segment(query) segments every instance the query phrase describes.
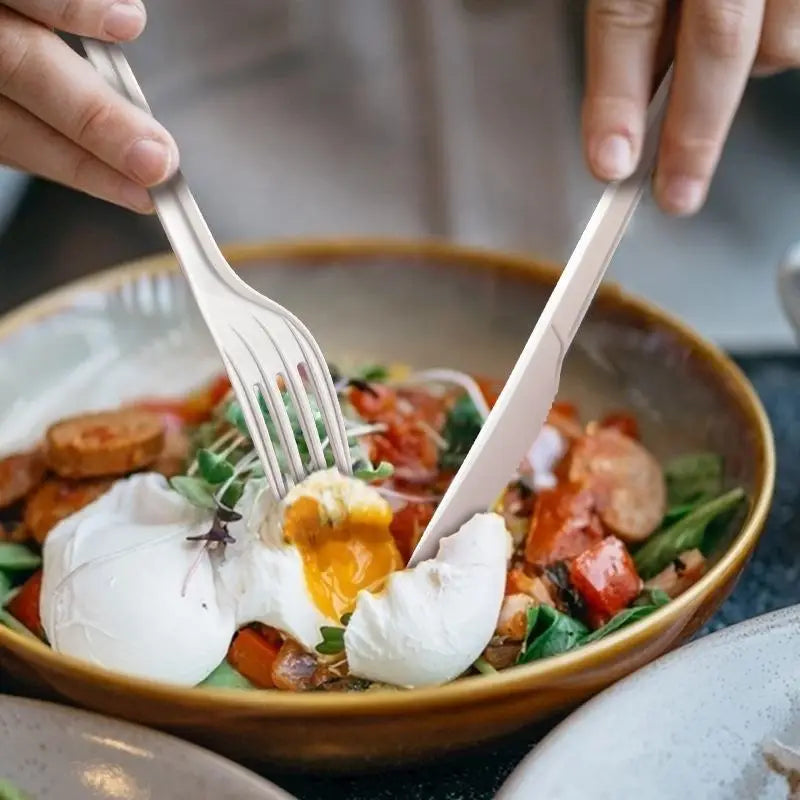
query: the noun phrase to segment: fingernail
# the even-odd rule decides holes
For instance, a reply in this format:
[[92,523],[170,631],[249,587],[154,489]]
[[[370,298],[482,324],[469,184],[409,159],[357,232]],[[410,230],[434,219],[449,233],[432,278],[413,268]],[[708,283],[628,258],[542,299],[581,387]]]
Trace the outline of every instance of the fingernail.
[[678,215],[689,215],[698,211],[704,202],[705,194],[704,184],[700,180],[682,176],[664,178],[658,178],[656,184],[657,194],[661,203],[668,212]]
[[126,183],[121,187],[120,194],[121,202],[127,207],[137,212],[147,214],[153,212],[153,205],[152,200],[147,190],[131,181]]
[[628,138],[618,134],[612,134],[601,140],[594,153],[594,164],[596,171],[608,180],[620,180],[628,177],[634,168],[632,147]]
[[139,139],[129,150],[126,161],[127,168],[131,175],[143,185],[148,186],[154,185],[164,180],[170,173],[174,156],[172,148],[164,142],[153,139]]
[[104,31],[109,38],[119,40],[131,40],[140,35],[146,25],[146,14],[144,6],[137,0],[119,0],[108,9],[105,15],[103,23]]

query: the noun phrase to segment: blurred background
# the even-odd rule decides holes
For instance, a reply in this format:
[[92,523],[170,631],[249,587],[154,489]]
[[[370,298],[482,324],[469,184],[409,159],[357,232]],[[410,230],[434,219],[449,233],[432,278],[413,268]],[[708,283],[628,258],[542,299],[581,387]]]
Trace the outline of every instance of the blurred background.
[[[602,190],[585,172],[579,144],[582,0],[263,0],[159,0],[148,5],[150,21],[144,36],[126,50],[155,112],[173,132],[181,147],[184,171],[218,241],[309,235],[438,236],[472,244],[529,252],[554,261],[566,259]],[[800,159],[794,157],[800,84],[792,75],[751,83],[706,210],[693,221],[667,220],[648,202],[640,209],[612,267],[613,278],[673,311],[708,336],[737,353],[778,352],[793,347],[792,334],[780,311],[775,282],[778,260],[797,235],[800,224],[795,203],[800,193]],[[167,247],[158,224],[46,183],[0,171],[0,311],[80,275]]]

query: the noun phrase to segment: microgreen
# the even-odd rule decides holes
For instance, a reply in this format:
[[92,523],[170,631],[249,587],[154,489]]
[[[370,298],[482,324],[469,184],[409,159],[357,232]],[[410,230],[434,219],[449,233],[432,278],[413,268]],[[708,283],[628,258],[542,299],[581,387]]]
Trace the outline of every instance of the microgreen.
[[223,453],[217,453],[205,448],[201,448],[196,455],[200,475],[210,484],[221,484],[231,479],[234,473],[234,469]]
[[447,443],[447,447],[440,455],[440,466],[446,469],[459,469],[480,431],[483,423],[483,418],[469,395],[465,394],[458,399],[449,412],[441,434]]
[[385,366],[378,364],[374,364],[370,365],[366,365],[358,369],[355,377],[364,381],[371,382],[379,382],[386,381],[389,376],[389,371]]
[[319,629],[323,640],[316,647],[317,652],[324,655],[337,655],[345,650],[344,639],[345,629],[352,616],[351,612],[341,616],[341,625],[344,627],[328,626],[323,626]]
[[3,542],[0,545],[0,570],[7,572],[12,572],[33,570],[37,568],[41,565],[41,558],[35,553],[27,547],[19,543]]

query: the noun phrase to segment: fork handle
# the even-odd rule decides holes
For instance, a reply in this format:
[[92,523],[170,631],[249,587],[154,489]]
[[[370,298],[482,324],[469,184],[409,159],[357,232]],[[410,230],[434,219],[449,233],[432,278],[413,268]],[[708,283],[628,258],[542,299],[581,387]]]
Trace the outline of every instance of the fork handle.
[[[169,180],[149,191],[163,228],[199,304],[205,293],[219,288],[219,282],[223,282],[240,294],[251,295],[255,291],[228,266],[209,229],[182,173],[179,171]],[[81,38],[89,62],[108,83],[123,96],[147,113],[152,114],[150,107],[124,54],[118,45],[87,38]]]

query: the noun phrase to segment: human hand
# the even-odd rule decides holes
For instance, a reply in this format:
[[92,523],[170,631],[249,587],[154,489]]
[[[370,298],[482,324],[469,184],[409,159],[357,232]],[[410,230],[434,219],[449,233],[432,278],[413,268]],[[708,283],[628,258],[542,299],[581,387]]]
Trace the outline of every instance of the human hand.
[[634,169],[641,150],[647,104],[652,93],[659,52],[666,47],[675,52],[675,71],[667,114],[663,128],[654,184],[655,197],[665,211],[679,215],[693,214],[701,208],[750,73],[765,74],[800,65],[800,0],[619,0],[589,0],[587,26],[587,86],[583,109],[583,131],[586,156],[593,174],[604,181],[626,178]]
[[178,150],[172,138],[153,118],[118,95],[90,65],[61,39],[52,29],[109,41],[128,41],[137,37],[145,26],[146,14],[139,0],[0,0],[0,163],[34,173],[140,212],[148,212],[153,209],[146,188],[166,180],[178,165]]

